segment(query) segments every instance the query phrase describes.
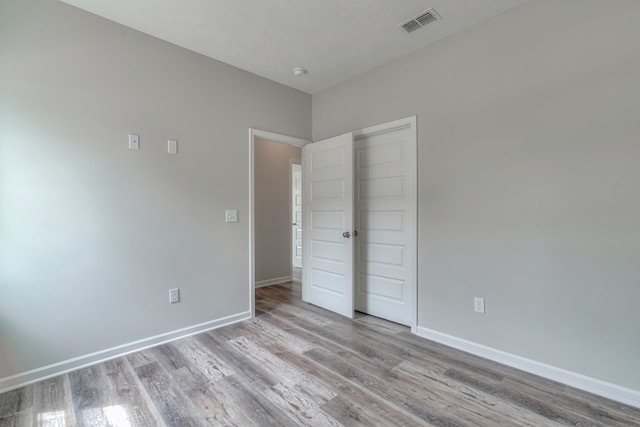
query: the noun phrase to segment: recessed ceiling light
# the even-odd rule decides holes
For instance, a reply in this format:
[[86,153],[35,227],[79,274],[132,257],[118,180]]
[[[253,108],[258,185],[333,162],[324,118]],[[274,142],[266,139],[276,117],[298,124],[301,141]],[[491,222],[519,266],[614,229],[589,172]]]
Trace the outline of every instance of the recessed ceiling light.
[[297,67],[292,70],[294,76],[299,77],[303,76],[303,75],[307,74],[308,71],[305,68],[301,67]]

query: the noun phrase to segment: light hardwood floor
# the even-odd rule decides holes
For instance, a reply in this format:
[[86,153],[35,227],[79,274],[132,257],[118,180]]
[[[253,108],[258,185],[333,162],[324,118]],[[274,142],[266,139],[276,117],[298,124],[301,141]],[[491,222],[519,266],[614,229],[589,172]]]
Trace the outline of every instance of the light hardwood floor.
[[285,283],[258,289],[256,295],[257,317],[253,320],[183,339],[80,370],[0,395],[0,426],[204,426],[208,425],[267,426],[324,425],[433,426],[551,426],[564,425],[587,426],[640,426],[640,410],[629,407],[455,350],[412,335],[406,327],[365,315],[351,321],[302,302],[299,285]]

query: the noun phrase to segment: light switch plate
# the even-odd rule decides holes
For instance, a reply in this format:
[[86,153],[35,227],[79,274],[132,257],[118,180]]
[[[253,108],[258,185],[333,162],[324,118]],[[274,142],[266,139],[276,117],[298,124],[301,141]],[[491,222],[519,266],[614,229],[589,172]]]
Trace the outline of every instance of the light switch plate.
[[168,153],[173,154],[177,154],[178,150],[178,141],[169,139],[168,142]]
[[238,221],[238,211],[236,210],[226,210],[225,212],[226,222],[229,223],[237,223]]
[[180,297],[179,288],[172,288],[174,289],[170,289],[170,303],[176,303],[180,301]]

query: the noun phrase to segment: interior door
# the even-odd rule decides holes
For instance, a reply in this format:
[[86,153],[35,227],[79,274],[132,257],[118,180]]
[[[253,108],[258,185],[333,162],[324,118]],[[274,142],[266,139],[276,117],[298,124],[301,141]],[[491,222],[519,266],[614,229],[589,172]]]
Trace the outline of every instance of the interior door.
[[416,136],[415,117],[370,128],[355,136],[355,228],[358,232],[356,244],[355,283],[355,310],[413,327],[415,320],[414,308],[416,304],[416,203],[417,197],[416,180]]
[[291,246],[292,250],[292,266],[298,268],[302,268],[302,226],[303,222],[302,213],[302,168],[300,164],[292,164],[292,242]]
[[303,172],[304,176],[303,207],[303,227],[304,233],[303,248],[304,278],[302,288],[303,300],[351,318],[354,314],[353,264],[354,240],[352,235],[353,229],[353,135],[348,133],[343,135],[310,144],[303,148]]

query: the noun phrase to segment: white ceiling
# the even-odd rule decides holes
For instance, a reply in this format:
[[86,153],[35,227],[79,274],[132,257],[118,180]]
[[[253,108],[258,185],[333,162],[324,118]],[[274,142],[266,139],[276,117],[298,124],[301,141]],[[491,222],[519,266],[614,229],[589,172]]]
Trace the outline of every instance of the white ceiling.
[[[100,16],[226,63],[308,93],[313,94],[402,56],[527,1],[523,0],[186,0],[60,0]],[[432,8],[443,18],[409,34],[397,26],[423,11]],[[300,66],[309,70],[307,75],[295,78],[291,69]]]

